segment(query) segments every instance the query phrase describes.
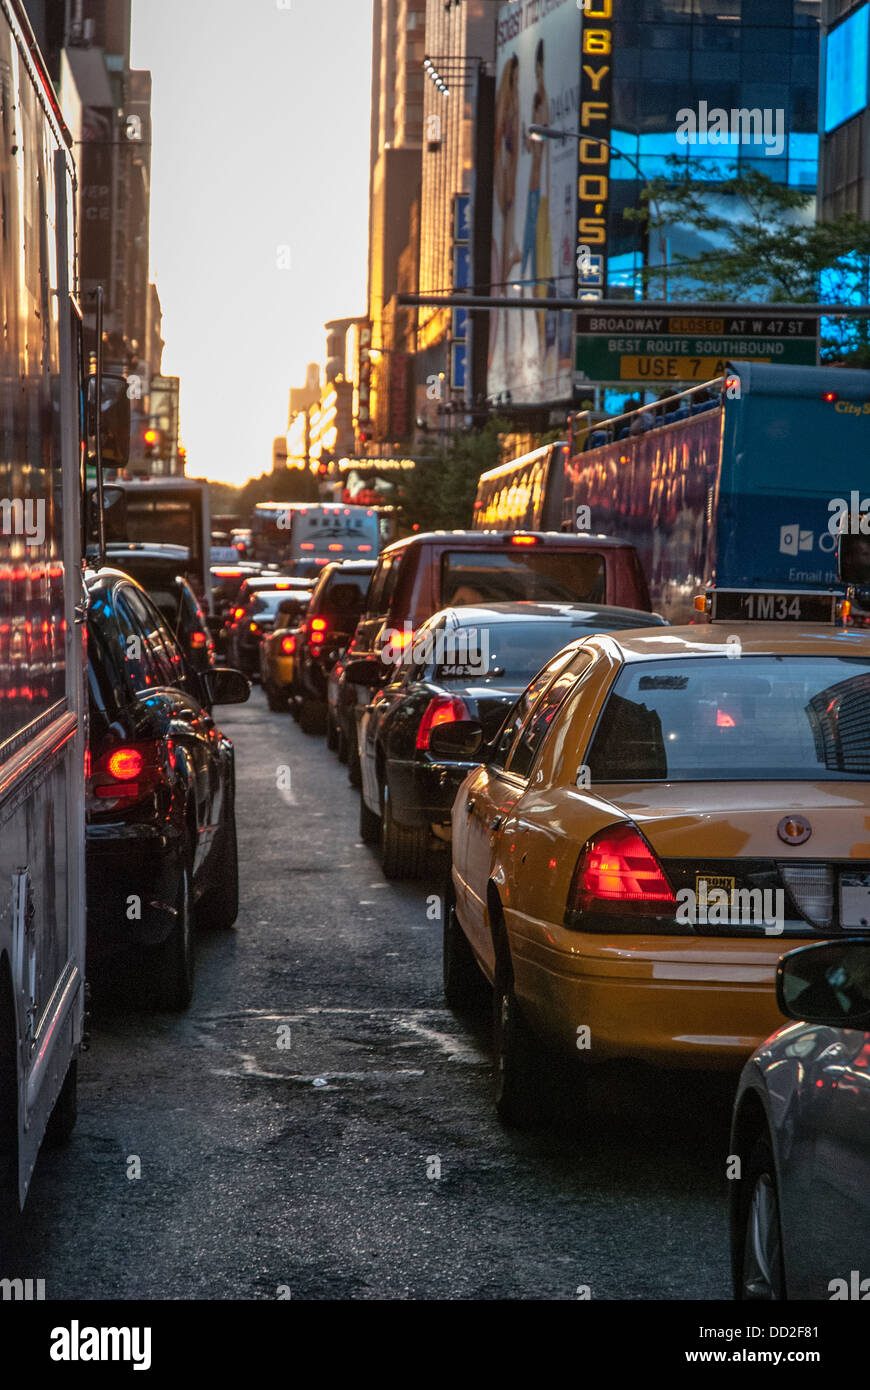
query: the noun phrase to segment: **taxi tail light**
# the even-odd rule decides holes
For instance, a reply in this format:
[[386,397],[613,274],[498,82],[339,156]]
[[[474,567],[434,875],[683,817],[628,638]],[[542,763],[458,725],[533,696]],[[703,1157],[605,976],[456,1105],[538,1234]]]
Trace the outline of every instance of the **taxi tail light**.
[[648,843],[632,823],[621,823],[610,827],[592,837],[585,845],[577,861],[570,889],[566,915],[587,912],[627,912],[647,913],[664,912],[676,907],[676,899],[659,861]]
[[174,760],[174,750],[171,741],[166,746],[157,740],[132,742],[114,746],[97,755],[92,754],[90,772],[87,783],[87,802],[89,809],[106,810],[139,802],[155,792],[167,779],[165,762],[167,754],[171,765]]
[[280,650],[283,655],[290,655],[296,652],[296,639],[294,635],[285,635],[280,642]]
[[424,713],[417,732],[416,747],[418,751],[427,751],[432,730],[442,724],[467,720],[471,718],[465,703],[457,697],[438,696],[431,699]]

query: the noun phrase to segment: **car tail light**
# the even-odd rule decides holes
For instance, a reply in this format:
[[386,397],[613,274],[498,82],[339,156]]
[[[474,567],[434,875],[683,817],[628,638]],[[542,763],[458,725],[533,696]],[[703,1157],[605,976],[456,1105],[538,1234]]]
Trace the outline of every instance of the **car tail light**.
[[244,607],[236,607],[232,612],[232,617],[234,621],[238,621],[244,614]]
[[296,639],[294,635],[285,635],[280,642],[280,650],[283,655],[290,655],[296,652]]
[[628,822],[611,826],[591,838],[579,856],[570,887],[566,917],[587,911],[602,912],[648,912],[652,909],[668,909],[677,906],[673,891],[655,854],[636,826]]
[[259,624],[255,621],[249,621],[249,631],[256,634],[259,630]]
[[364,551],[368,552],[371,551],[372,547],[370,544],[359,544],[357,548],[360,551]]
[[509,544],[520,546],[534,546],[539,544],[539,540],[538,536],[513,534],[509,537]]
[[91,755],[91,763],[87,786],[87,798],[89,809],[108,810],[120,805],[135,803],[150,795],[166,780],[167,768],[174,766],[174,748],[171,741],[164,742],[158,740],[123,744],[110,749],[97,756]]
[[421,751],[428,750],[431,733],[434,728],[442,724],[466,720],[471,717],[465,704],[459,697],[438,696],[431,699],[424,713],[417,733],[416,748]]
[[208,641],[205,632],[198,630],[194,630],[191,634],[190,640],[191,646],[194,650],[201,650],[207,647]]
[[337,543],[330,543],[327,548],[332,552],[342,551],[344,547],[343,548],[343,544]]

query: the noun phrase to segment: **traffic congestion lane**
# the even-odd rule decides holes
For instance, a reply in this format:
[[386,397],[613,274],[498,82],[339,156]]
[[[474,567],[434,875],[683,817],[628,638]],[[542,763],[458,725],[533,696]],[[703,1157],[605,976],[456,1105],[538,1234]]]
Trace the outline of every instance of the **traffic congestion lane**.
[[436,885],[385,883],[374,854],[357,839],[358,799],[322,739],[307,738],[287,715],[269,714],[260,690],[248,705],[226,709],[222,722],[236,743],[242,908],[235,932],[200,936],[196,996],[185,1017],[132,1013],[105,991],[95,990],[91,1049],[81,1064],[79,1124],[68,1149],[41,1156],[21,1230],[0,1258],[0,1275],[46,1279],[46,1297],[197,1298],[335,1298],[556,1298],[664,1298],[729,1298],[725,1160],[733,1083],[676,1075],[650,1082],[643,1069],[623,1069],[610,1097],[603,1079],[593,1127],[567,1123],[559,1132],[520,1136],[501,1129],[492,1114],[488,1014],[458,1020],[444,1005],[440,985],[441,923],[431,916]]

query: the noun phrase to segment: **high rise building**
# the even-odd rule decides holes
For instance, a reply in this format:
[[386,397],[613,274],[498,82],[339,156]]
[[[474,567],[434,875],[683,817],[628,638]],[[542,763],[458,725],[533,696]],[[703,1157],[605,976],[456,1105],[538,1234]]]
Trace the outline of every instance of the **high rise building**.
[[821,148],[819,178],[820,213],[823,219],[851,212],[870,222],[870,3],[866,0],[822,0],[822,45],[820,111]]

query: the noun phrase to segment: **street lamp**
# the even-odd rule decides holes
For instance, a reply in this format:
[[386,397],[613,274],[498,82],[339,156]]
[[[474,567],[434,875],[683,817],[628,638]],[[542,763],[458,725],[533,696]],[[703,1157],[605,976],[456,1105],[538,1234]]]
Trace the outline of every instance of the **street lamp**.
[[[585,132],[563,130],[559,128],[535,124],[528,127],[530,137],[534,140],[555,139],[563,140],[570,138],[580,141],[590,141],[606,147],[610,152],[612,158],[626,160],[636,172],[640,180],[649,189],[651,185],[634,157],[615,147],[607,140],[590,135]],[[661,229],[662,218],[658,204],[654,196],[650,194],[650,201],[659,224],[659,248],[662,259],[664,300],[668,298],[667,255],[667,245]]]

